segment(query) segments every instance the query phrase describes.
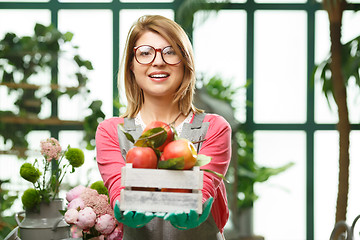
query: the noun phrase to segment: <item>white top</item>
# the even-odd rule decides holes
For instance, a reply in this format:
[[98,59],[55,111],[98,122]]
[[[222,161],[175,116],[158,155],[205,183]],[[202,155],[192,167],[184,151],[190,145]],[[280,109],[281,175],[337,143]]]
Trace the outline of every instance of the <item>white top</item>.
[[[175,129],[178,135],[179,136],[180,136],[184,123],[190,123],[191,120],[193,116],[193,112],[191,111],[185,119],[185,120],[178,125]],[[136,125],[140,125],[142,128],[143,131],[146,127],[146,125],[142,120],[140,112],[139,112],[135,118],[135,123]]]

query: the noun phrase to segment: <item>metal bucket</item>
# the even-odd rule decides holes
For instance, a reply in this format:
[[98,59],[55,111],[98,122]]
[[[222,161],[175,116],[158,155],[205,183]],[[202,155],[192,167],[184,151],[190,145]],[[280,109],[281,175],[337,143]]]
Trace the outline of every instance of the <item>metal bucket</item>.
[[[63,203],[62,199],[56,199],[48,203],[40,203],[40,212],[28,211],[19,212],[15,214],[15,218],[19,227],[20,236],[21,240],[38,240],[42,239],[51,240],[56,240],[65,239],[70,237],[70,225],[66,223],[63,216],[58,210],[63,210]],[[25,214],[24,220],[20,222],[19,216],[19,215]]]

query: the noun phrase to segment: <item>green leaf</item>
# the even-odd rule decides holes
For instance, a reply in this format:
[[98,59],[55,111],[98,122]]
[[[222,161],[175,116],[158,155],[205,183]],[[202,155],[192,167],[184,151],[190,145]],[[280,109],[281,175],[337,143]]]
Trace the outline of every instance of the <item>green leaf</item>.
[[222,178],[225,182],[230,183],[223,175],[214,171],[207,169],[200,169],[202,170],[213,174],[220,178]]
[[124,133],[127,139],[133,143],[135,142],[135,141],[132,135],[126,132],[123,126],[123,124],[119,124],[119,126],[120,130]]
[[63,36],[64,36],[64,40],[67,41],[71,41],[73,37],[74,34],[70,32],[66,32]]
[[183,169],[185,164],[184,159],[184,157],[181,157],[177,158],[169,159],[165,161],[159,161],[158,164],[158,168],[161,169],[170,169],[179,170]]
[[259,170],[258,175],[256,181],[259,182],[263,182],[267,181],[270,177],[278,174],[285,171],[286,170],[294,165],[294,163],[292,162],[289,163],[284,165],[280,167],[276,168],[261,167]]
[[195,166],[203,166],[209,163],[210,163],[210,162],[212,158],[208,156],[202,154],[198,154],[197,156],[197,160],[195,164]]
[[150,129],[142,134],[139,138],[134,144],[134,146],[143,147],[148,147],[157,148],[161,146],[166,140],[167,136],[167,132],[161,127],[156,127],[158,128],[154,128]]

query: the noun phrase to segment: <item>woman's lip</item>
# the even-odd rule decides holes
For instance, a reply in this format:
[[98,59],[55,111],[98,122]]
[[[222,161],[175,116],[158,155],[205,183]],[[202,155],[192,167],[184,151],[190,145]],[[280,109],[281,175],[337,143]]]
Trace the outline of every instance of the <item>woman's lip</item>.
[[167,81],[165,80],[169,79],[170,75],[166,76],[168,77],[155,78],[157,77],[150,77],[149,75],[150,80],[157,82]]

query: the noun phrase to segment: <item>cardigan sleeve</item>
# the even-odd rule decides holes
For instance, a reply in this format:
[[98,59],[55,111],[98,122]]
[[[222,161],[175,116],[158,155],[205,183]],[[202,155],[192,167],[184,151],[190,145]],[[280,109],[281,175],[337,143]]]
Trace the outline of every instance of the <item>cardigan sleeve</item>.
[[99,171],[101,175],[105,185],[109,191],[110,203],[113,208],[116,200],[120,200],[120,192],[123,187],[121,185],[121,168],[125,165],[125,161],[122,156],[119,144],[117,130],[117,125],[124,122],[122,118],[112,118],[104,121],[100,123],[97,129],[96,134],[96,151],[97,155],[96,157],[98,165]]
[[[225,176],[229,166],[231,158],[231,128],[228,122],[221,116],[214,114],[207,114],[204,120],[206,122],[210,122],[208,130],[203,143],[199,152],[201,154],[212,157],[212,159],[210,163],[201,167],[201,169],[209,169]],[[203,195],[203,203],[210,197],[214,197],[214,201],[211,212],[220,231],[222,232],[225,225],[228,219],[229,213],[227,202],[226,191],[224,181],[220,178],[209,172],[204,172],[203,187],[202,191]]]

